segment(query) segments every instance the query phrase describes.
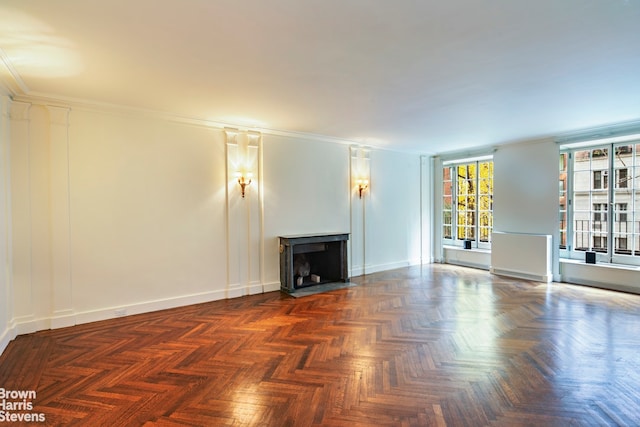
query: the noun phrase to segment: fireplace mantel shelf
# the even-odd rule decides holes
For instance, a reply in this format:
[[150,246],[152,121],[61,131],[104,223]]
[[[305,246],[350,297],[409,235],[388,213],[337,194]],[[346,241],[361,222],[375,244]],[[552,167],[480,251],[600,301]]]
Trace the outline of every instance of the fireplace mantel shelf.
[[305,234],[289,235],[279,236],[279,240],[291,241],[295,241],[295,243],[304,243],[323,242],[344,240],[348,240],[349,233],[333,232],[331,233],[315,234]]

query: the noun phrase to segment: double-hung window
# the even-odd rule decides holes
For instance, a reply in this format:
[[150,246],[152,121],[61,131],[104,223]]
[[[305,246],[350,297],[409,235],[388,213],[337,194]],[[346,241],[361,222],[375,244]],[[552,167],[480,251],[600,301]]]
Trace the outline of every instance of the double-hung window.
[[561,146],[560,161],[560,248],[562,256],[584,260],[585,251],[595,251],[599,261],[623,264],[640,265],[640,137],[619,142],[601,143],[596,145],[578,144]]
[[443,168],[442,236],[445,244],[462,246],[464,241],[471,241],[472,247],[483,248],[490,248],[491,236],[493,225],[493,160],[489,157],[480,159],[457,162],[445,162]]

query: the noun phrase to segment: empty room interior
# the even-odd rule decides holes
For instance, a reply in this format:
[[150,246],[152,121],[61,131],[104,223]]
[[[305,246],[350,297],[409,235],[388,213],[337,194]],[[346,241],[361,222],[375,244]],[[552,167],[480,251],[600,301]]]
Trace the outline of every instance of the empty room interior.
[[640,425],[640,140],[640,2],[635,0],[339,1],[121,0],[88,2],[81,0],[2,0],[0,10],[0,422],[58,425],[269,425],[391,426]]

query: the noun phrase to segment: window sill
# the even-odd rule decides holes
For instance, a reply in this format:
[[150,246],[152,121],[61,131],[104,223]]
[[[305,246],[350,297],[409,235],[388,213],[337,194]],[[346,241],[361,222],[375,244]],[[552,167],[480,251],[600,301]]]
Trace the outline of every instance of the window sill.
[[491,254],[491,249],[482,248],[478,248],[464,249],[464,248],[460,246],[450,245],[442,245],[445,250],[453,251],[470,252],[475,252],[482,253]]
[[560,263],[572,264],[577,265],[581,265],[592,268],[604,268],[616,270],[638,271],[640,270],[640,266],[631,265],[625,264],[616,264],[604,262],[598,262],[595,264],[589,264],[582,260],[567,258],[560,258]]

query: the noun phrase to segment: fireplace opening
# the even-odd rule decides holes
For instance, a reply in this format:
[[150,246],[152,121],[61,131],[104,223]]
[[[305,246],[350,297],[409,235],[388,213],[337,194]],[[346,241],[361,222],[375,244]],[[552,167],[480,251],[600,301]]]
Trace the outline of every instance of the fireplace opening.
[[342,233],[338,234],[284,236],[280,236],[280,263],[281,289],[291,293],[297,289],[324,284],[338,282],[348,282],[347,253],[346,243],[348,239],[348,234]]

